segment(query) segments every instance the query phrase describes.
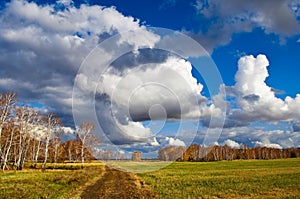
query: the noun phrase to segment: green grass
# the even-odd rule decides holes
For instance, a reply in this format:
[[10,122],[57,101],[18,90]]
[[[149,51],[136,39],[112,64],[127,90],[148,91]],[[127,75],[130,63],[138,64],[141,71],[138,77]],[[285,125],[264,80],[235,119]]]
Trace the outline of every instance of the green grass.
[[285,159],[283,160],[262,160],[240,161],[202,162],[176,162],[163,169],[148,173],[142,173],[138,174],[140,177],[164,198],[300,198],[300,159]]
[[[94,178],[102,175],[103,169],[103,165],[100,163],[96,163],[94,164],[86,164],[85,169],[81,170],[79,169],[81,165],[79,164],[58,164],[57,167],[61,169],[51,170],[46,170],[44,173],[40,170],[26,170],[18,172],[6,172],[0,174],[0,198],[70,198],[70,196],[76,195],[76,191],[82,187],[86,183],[90,181]],[[47,166],[51,167],[54,166],[50,164]]]

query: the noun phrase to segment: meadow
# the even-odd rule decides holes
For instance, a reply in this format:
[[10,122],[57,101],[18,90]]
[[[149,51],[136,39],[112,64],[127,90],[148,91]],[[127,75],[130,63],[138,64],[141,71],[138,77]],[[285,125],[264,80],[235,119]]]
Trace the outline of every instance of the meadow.
[[[9,171],[0,174],[0,198],[80,198],[81,194],[87,187],[96,183],[101,186],[105,168],[104,164],[128,169],[132,171],[137,171],[136,175],[146,184],[163,198],[299,198],[300,194],[300,159],[292,159],[268,160],[244,160],[209,162],[161,162],[149,161],[135,162],[127,161],[119,162],[115,161],[103,163],[99,162],[86,163],[84,169],[80,169],[80,164],[71,163],[65,164],[57,164],[55,169],[52,169],[53,165],[49,163],[46,171],[27,169],[19,172]],[[121,174],[116,173],[112,177],[116,182]],[[126,182],[134,182],[130,180]],[[151,170],[151,172],[145,172]]]
[[244,160],[212,162],[176,162],[160,170],[152,172],[137,174],[161,196],[165,198],[300,198],[300,158],[297,159],[265,160],[254,160],[248,161]]

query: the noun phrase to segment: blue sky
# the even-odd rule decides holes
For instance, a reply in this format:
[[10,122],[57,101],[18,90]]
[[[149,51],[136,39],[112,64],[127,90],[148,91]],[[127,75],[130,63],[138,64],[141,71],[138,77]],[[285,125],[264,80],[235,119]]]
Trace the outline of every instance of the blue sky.
[[[65,125],[73,127],[83,120],[97,120],[99,130],[109,141],[128,150],[134,147],[149,151],[168,145],[189,145],[192,139],[201,144],[207,133],[218,138],[214,140],[216,144],[247,144],[251,146],[271,146],[279,148],[300,146],[300,95],[299,79],[300,47],[300,2],[296,0],[239,1],[235,0],[224,1],[218,0],[155,0],[131,1],[113,0],[87,1],[35,1],[1,1],[0,53],[0,92],[16,91],[20,100],[25,103],[32,104],[45,112],[56,112],[63,120]],[[157,46],[164,46],[167,40],[158,32],[151,31],[149,27],[158,27],[176,31],[196,41],[206,49],[205,57],[213,60],[223,80],[226,96],[216,90],[211,97],[206,82],[200,77],[195,65],[191,71],[191,63],[171,53],[153,50]],[[182,49],[187,54],[187,58],[194,56],[187,41],[182,38],[183,43],[175,43],[167,48]],[[130,52],[115,59],[111,58],[124,49]],[[101,68],[105,61],[112,61],[111,65],[100,73]],[[211,128],[207,128],[211,118],[216,118],[216,122]],[[101,41],[111,38],[110,42],[107,46]],[[99,55],[92,51],[98,44]],[[222,129],[222,118],[226,120]],[[88,98],[93,92],[94,99]],[[161,128],[161,133],[153,133]],[[131,36],[128,32],[136,34]],[[180,129],[181,124],[185,129]]]

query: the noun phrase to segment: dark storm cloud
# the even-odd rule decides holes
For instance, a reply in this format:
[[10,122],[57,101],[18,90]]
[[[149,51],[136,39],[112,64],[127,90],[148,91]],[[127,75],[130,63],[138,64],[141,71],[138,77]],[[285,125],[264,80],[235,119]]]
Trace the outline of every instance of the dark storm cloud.
[[145,105],[139,108],[138,108],[135,106],[132,107],[134,108],[129,109],[131,119],[134,121],[156,120],[162,120],[169,119],[167,120],[177,119],[181,119],[182,113],[180,107],[180,102],[176,101],[170,101],[168,102],[163,102],[159,104],[162,108],[165,111],[159,111],[159,110],[155,113],[150,114],[149,110],[151,110],[151,106],[153,105],[145,106]]

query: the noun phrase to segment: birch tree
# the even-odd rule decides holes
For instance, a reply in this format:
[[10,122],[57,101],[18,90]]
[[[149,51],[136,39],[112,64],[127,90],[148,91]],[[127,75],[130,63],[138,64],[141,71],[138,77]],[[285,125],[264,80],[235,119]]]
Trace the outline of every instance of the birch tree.
[[35,136],[35,140],[34,138],[32,142],[31,155],[31,166],[35,168],[37,164],[38,159],[41,146],[41,138],[39,134],[35,131],[33,132],[33,136]]
[[32,134],[32,130],[36,128],[35,127],[37,124],[37,122],[39,114],[35,109],[26,107],[16,107],[15,113],[16,119],[16,124],[18,127],[19,135],[19,144],[18,142],[19,147],[19,151],[17,163],[17,170],[22,170],[27,154],[30,144],[34,139],[33,135]]
[[51,143],[53,147],[53,156],[54,164],[53,168],[57,167],[56,166],[57,161],[59,153],[59,148],[61,145],[61,140],[57,135],[53,138],[55,139],[52,139],[52,143]]
[[91,145],[92,138],[96,138],[93,136],[93,132],[95,129],[95,127],[93,122],[90,122],[84,121],[77,130],[77,135],[81,142],[81,164],[82,169],[84,167],[85,155],[85,148],[88,148],[87,143],[90,143]]
[[44,161],[42,166],[42,170],[44,170],[46,169],[46,165],[48,157],[49,145],[51,139],[55,137],[53,136],[60,131],[59,127],[60,128],[62,124],[61,119],[57,118],[55,114],[53,113],[49,113],[51,114],[48,114],[43,118],[45,130],[44,135],[45,146],[44,157]]
[[11,148],[15,134],[16,128],[16,126],[14,125],[13,118],[12,121],[8,123],[8,128],[6,129],[10,131],[9,136],[8,138],[7,136],[7,140],[3,151],[3,159],[2,172],[3,170],[4,172],[5,168],[9,169],[7,165],[8,161],[8,158],[10,154],[11,150]]
[[0,165],[3,166],[4,161],[4,157],[2,143],[3,139],[2,136],[2,132],[5,125],[7,125],[7,121],[8,121],[11,115],[11,109],[15,103],[16,101],[16,94],[14,93],[7,93],[3,94],[0,94]]

